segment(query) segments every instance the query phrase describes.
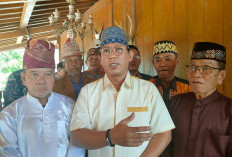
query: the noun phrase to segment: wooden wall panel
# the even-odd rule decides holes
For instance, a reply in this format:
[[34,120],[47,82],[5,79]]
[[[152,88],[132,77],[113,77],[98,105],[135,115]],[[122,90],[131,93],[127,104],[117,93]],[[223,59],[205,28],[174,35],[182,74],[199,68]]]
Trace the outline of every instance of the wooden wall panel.
[[162,8],[162,13],[163,17],[162,15],[163,21],[162,19],[163,25],[163,31],[162,36],[163,40],[169,40],[174,41],[174,7],[173,9],[174,4],[174,0],[163,0],[162,3],[163,1]]
[[[215,42],[221,44],[223,44],[223,32],[223,4],[222,0],[214,0],[213,4],[211,0],[205,0],[204,7],[204,27],[205,37],[205,41]],[[217,87],[220,92],[223,92],[223,87],[222,85]]]
[[204,21],[205,41],[210,41],[215,42],[221,44],[223,44],[223,23],[223,1],[221,0],[214,0],[212,4],[212,0],[205,0],[204,11]]
[[176,70],[176,74],[180,77],[186,79],[187,79],[187,71],[185,67],[188,63],[188,46],[187,48],[188,40],[188,26],[187,19],[188,19],[187,15],[188,11],[187,8],[188,8],[186,0],[175,0],[174,7],[174,41],[177,46],[177,50],[179,54],[180,62],[177,69]]
[[145,67],[146,67],[145,64],[143,56],[144,50],[144,43],[143,36],[144,26],[143,28],[144,24],[144,8],[140,6],[143,6],[144,5],[144,1],[138,0],[136,0],[136,6],[135,4],[136,12],[136,28],[135,32],[136,36],[135,40],[136,39],[135,43],[139,50],[140,50],[141,56],[142,61],[139,69],[140,71],[144,71]]
[[[151,1],[153,2],[152,6],[153,6],[152,12],[153,16],[152,23],[153,23],[152,32],[152,42],[153,40],[152,49],[152,55],[153,57],[153,52],[154,44],[158,41],[162,40],[163,24],[162,12],[163,10],[162,4],[162,0],[157,0],[153,1],[155,0]],[[152,64],[152,68],[153,72],[149,74],[151,74],[153,76],[157,75],[157,73],[155,69]],[[154,59],[152,58],[149,60],[151,61]]]
[[231,0],[224,0],[224,8],[223,6],[224,14],[224,45],[226,46],[227,56],[227,64],[226,62],[227,75],[224,82],[224,89],[223,93],[230,97],[232,97],[232,62],[232,5]]
[[142,62],[147,64],[143,66],[143,72],[149,74],[150,72],[151,74],[153,70],[152,59],[152,53],[153,45],[152,36],[153,26],[152,19],[153,21],[152,14],[152,0],[144,0],[144,10],[147,10],[144,13],[144,21],[148,21],[143,23],[143,41],[144,39],[142,59],[143,60],[147,62]]
[[188,19],[187,23],[188,22],[188,58],[187,60],[189,61],[190,56],[191,58],[191,53],[193,46],[196,41],[204,41],[204,0],[188,0],[188,12],[187,16]]
[[125,0],[115,0],[117,1],[113,1],[113,20],[114,24],[112,25],[116,26],[116,25],[115,21],[116,22],[124,28],[126,27],[126,5]]

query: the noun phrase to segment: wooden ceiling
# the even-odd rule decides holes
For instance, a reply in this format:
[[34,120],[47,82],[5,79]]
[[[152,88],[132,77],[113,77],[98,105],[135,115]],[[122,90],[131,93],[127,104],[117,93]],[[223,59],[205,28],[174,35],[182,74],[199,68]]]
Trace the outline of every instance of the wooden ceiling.
[[[56,40],[56,36],[52,33],[48,17],[55,11],[56,7],[60,13],[61,21],[62,22],[67,19],[68,9],[68,3],[64,0],[0,0],[0,52],[13,49],[24,47],[28,37],[44,39],[50,41]],[[95,4],[98,0],[76,0],[75,9],[79,9],[81,13],[83,13],[88,10],[91,6]]]

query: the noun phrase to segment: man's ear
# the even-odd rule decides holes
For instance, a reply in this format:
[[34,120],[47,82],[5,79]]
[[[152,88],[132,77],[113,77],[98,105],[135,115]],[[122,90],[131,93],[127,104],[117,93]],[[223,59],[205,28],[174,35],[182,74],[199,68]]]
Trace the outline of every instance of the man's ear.
[[20,74],[22,82],[26,87],[25,80],[25,72],[21,72]]
[[223,82],[226,76],[226,70],[222,70],[220,71],[219,72],[218,79],[218,83],[220,86]]

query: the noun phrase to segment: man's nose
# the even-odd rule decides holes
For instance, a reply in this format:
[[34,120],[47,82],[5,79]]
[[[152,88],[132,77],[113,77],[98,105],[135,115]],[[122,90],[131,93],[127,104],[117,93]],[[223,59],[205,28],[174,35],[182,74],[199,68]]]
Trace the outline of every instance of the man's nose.
[[109,58],[112,59],[112,58],[116,58],[116,55],[114,51],[111,51],[110,55],[109,53]]
[[45,76],[43,75],[39,75],[37,79],[37,83],[40,84],[44,84],[45,82]]
[[203,76],[202,75],[202,68],[196,67],[195,71],[192,72],[192,76],[195,77]]

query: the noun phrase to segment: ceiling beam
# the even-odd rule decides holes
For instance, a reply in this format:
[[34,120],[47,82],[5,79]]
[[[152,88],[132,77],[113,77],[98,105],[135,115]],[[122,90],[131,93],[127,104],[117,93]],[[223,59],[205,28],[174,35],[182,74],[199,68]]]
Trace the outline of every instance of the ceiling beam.
[[44,26],[42,27],[38,27],[28,28],[28,32],[26,29],[27,28],[19,29],[15,30],[14,32],[6,33],[0,33],[0,40],[2,39],[6,39],[15,37],[22,36],[26,35],[39,33],[51,31],[51,27],[49,26]]
[[18,45],[14,44],[10,45],[11,46],[2,47],[0,48],[0,52],[10,50],[17,49],[25,47],[25,43],[21,43],[23,44],[16,44]]
[[[27,0],[14,0],[12,1],[12,0],[4,0],[4,2],[1,2],[1,0],[0,0],[0,4],[4,5],[3,4],[15,4],[15,3],[25,3],[25,2],[29,2]],[[49,0],[38,0],[38,1],[49,1]],[[50,1],[52,1],[50,0]]]
[[[23,10],[20,23],[20,27],[21,29],[26,28],[28,24],[34,8],[37,0],[28,0],[28,1],[24,3]],[[17,39],[16,44],[20,44],[22,42],[23,38],[23,36],[21,36],[17,37]]]
[[[26,43],[17,44],[17,45],[14,43],[11,44],[3,47],[0,47],[0,52],[10,50],[22,48],[24,48]],[[52,41],[57,40],[57,38],[53,36],[54,37],[50,36],[52,37],[47,37],[41,38],[39,39],[43,39],[47,41]]]

